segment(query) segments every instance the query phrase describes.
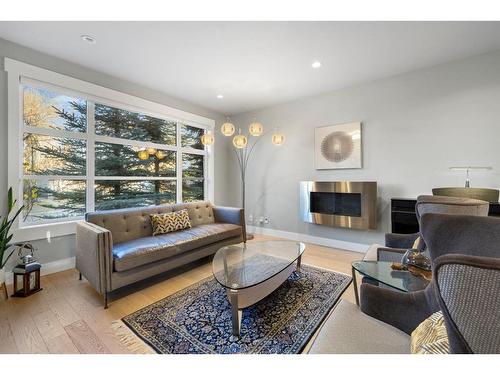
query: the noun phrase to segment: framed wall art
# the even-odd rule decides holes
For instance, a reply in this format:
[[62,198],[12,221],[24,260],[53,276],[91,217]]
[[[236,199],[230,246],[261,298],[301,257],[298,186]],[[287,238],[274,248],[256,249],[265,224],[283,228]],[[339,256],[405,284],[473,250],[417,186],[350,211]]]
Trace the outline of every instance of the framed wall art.
[[354,122],[342,124],[315,128],[315,169],[347,169],[362,168],[361,131],[361,122]]

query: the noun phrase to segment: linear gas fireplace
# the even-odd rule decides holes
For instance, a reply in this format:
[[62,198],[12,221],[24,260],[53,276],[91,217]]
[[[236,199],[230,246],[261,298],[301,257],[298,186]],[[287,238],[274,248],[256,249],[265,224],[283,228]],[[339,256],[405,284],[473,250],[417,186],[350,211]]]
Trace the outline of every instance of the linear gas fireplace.
[[333,182],[301,181],[300,186],[300,213],[303,221],[322,225],[360,229],[376,229],[377,225],[377,215],[376,211],[377,203],[377,186],[376,182],[351,182],[347,181]]

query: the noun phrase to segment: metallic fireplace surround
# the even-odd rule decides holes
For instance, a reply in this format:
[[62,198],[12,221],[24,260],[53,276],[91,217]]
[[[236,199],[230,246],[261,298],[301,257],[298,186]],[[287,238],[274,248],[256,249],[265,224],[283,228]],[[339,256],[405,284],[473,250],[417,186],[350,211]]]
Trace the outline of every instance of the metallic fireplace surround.
[[[377,229],[377,182],[325,181],[300,181],[300,213],[301,219],[305,222],[335,227],[340,227],[356,229]],[[360,215],[350,216],[352,215],[317,213],[311,211],[311,193],[354,193],[360,194],[360,202],[361,206]]]

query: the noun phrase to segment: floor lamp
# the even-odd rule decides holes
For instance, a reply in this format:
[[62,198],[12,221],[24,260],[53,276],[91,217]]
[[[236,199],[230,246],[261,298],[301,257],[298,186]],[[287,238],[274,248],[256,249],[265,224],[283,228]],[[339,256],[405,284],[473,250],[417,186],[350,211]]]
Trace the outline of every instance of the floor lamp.
[[[248,133],[243,134],[240,127],[238,131],[238,134],[234,135],[236,130],[235,125],[228,119],[221,127],[221,132],[224,136],[229,137],[235,136],[232,139],[233,149],[237,157],[242,185],[242,207],[245,213],[246,173],[248,163],[255,147],[264,136],[270,132],[264,132],[264,128],[262,124],[254,120],[249,126]],[[283,134],[276,128],[271,138],[272,145],[281,146],[284,142],[285,139]],[[214,136],[207,131],[201,138],[202,144],[206,146],[214,144]],[[247,238],[251,239],[249,235]]]

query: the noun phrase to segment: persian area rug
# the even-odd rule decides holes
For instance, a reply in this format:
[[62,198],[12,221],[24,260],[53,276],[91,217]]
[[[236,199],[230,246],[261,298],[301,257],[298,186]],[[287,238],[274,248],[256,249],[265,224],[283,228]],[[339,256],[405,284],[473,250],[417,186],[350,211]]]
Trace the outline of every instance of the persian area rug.
[[300,275],[294,273],[276,290],[258,303],[243,310],[240,338],[232,336],[231,308],[224,288],[212,277],[206,279],[127,316],[118,321],[115,327],[122,342],[135,352],[148,352],[149,348],[140,342],[139,338],[157,353],[170,354],[209,354],[213,353],[226,354],[236,353],[263,354],[299,354],[351,282],[351,276],[302,264]]

